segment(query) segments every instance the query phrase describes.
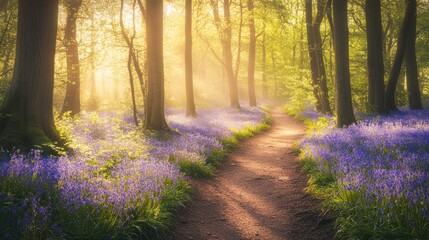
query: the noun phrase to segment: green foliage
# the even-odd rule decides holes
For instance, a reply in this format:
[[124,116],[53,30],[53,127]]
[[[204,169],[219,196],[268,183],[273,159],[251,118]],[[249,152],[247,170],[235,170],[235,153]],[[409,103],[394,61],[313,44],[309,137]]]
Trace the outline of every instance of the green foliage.
[[206,177],[213,176],[214,172],[214,168],[211,165],[205,164],[201,161],[197,161],[183,160],[179,162],[179,164],[180,170],[188,176],[196,178],[202,178]]
[[[426,239],[429,234],[429,224],[427,221],[427,217],[422,215],[418,209],[425,208],[423,205],[411,206],[405,196],[399,199],[394,200],[383,197],[384,204],[390,205],[390,208],[380,210],[378,205],[373,201],[369,201],[361,195],[365,194],[357,191],[343,190],[339,190],[334,194],[330,194],[331,202],[336,202],[336,210],[340,216],[348,216],[338,218],[336,225],[342,227],[338,229],[338,237],[342,239],[349,238],[352,236],[362,239]],[[411,212],[413,219],[417,219],[416,223],[407,219]],[[399,216],[395,219],[390,221],[388,216]],[[409,231],[413,229],[416,231]]]
[[89,205],[85,205],[73,211],[68,211],[67,209],[59,207],[56,213],[55,220],[60,223],[65,239],[143,239],[147,240],[158,239],[162,239],[168,231],[168,227],[172,221],[173,214],[177,208],[183,205],[189,198],[190,194],[188,185],[185,181],[181,180],[178,187],[173,188],[167,180],[166,184],[166,193],[160,201],[155,201],[149,197],[142,199],[136,203],[132,212],[128,213],[130,217],[125,220],[118,217],[113,210],[112,206],[96,208]]
[[215,149],[210,152],[210,153],[206,158],[206,163],[209,165],[216,167],[220,166],[221,163],[226,154],[227,153],[223,150],[219,149]]
[[[55,239],[60,236],[64,239],[144,239],[149,240],[162,238],[168,231],[168,227],[171,223],[174,211],[190,199],[189,186],[185,181],[181,180],[178,186],[173,187],[167,180],[165,194],[159,202],[147,197],[135,204],[133,211],[128,213],[131,218],[125,220],[120,218],[114,211],[112,206],[101,206],[97,208],[89,204],[83,205],[71,211],[61,202],[57,186],[46,184],[41,190],[40,185],[36,184],[37,176],[33,176],[33,179],[25,179],[20,176],[0,178],[0,192],[7,195],[8,201],[0,201],[2,210],[0,214],[0,235],[8,234],[13,239]],[[24,221],[28,218],[32,222],[26,222],[27,227],[23,229],[22,226],[1,225],[7,223],[11,215]],[[43,193],[40,198],[34,198],[35,191],[42,191]],[[54,207],[48,216],[42,209],[48,210]]]
[[307,173],[309,178],[308,182],[309,186],[307,187],[307,191],[311,193],[320,198],[326,198],[331,197],[332,194],[337,191],[338,187],[335,182],[335,178],[332,174],[328,174],[319,172],[317,164],[314,159],[301,157],[300,160],[301,167],[303,171]]

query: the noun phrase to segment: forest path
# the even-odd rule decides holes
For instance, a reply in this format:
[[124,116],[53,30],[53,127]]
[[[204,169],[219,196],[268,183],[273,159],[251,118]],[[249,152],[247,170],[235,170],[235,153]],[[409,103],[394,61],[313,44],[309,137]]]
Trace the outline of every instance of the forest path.
[[273,119],[271,128],[264,132],[241,143],[238,148],[228,155],[213,179],[192,180],[193,198],[186,207],[177,213],[176,222],[168,239],[184,240],[189,239],[201,240],[206,239],[222,239],[229,240],[252,239],[270,240],[291,239],[332,239],[334,234],[332,220],[322,219],[322,213],[316,208],[320,205],[320,201],[305,193],[308,178],[301,171],[297,157],[291,153],[292,147],[305,133],[303,124],[284,113],[281,108],[275,108],[270,112]]

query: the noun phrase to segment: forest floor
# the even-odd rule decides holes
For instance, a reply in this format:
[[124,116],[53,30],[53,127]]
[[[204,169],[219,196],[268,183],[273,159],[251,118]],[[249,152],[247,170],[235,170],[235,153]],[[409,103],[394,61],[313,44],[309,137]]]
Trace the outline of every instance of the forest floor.
[[192,180],[190,184],[193,190],[193,198],[186,206],[177,213],[176,222],[168,239],[184,240],[189,239],[201,240],[206,239],[223,239],[227,240],[254,239],[268,240],[311,239],[333,239],[334,233],[333,225],[334,219],[321,212],[320,207],[321,202],[305,192],[307,185],[307,178],[300,168],[297,156],[292,153],[293,146],[305,133],[303,124],[284,113],[280,108],[275,108],[270,112],[273,119],[271,128],[264,132],[243,142],[232,152],[228,156],[218,170],[214,178]]

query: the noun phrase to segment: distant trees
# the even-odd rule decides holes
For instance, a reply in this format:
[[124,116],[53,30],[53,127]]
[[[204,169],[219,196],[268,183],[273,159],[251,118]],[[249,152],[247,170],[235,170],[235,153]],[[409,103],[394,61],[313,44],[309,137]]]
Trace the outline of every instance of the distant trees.
[[231,40],[232,36],[232,31],[231,14],[230,10],[231,0],[223,0],[223,22],[220,16],[219,9],[219,0],[210,0],[212,8],[215,23],[220,41],[222,46],[223,60],[223,66],[225,70],[228,83],[229,94],[230,102],[230,107],[240,108],[238,97],[238,87],[237,80],[234,75],[233,63],[232,46]]
[[[95,100],[97,94],[117,97],[122,94],[127,96],[127,103],[132,101],[135,123],[139,124],[137,97],[143,98],[145,113],[144,128],[150,130],[168,129],[164,114],[164,101],[177,105],[181,95],[169,91],[177,86],[183,87],[183,83],[178,81],[164,81],[164,51],[162,42],[167,41],[168,54],[167,76],[180,76],[183,71],[172,63],[182,61],[185,47],[185,66],[186,116],[196,116],[194,93],[208,102],[216,98],[216,91],[228,88],[230,107],[240,108],[239,95],[247,90],[250,106],[256,106],[256,92],[265,99],[272,92],[273,97],[293,99],[301,109],[316,99],[316,111],[332,113],[329,95],[336,91],[336,112],[339,128],[355,122],[352,105],[359,111],[369,110],[378,114],[397,109],[395,100],[404,105],[407,90],[410,109],[422,109],[421,88],[426,91],[428,85],[425,74],[418,75],[417,58],[424,71],[428,69],[423,60],[425,54],[419,50],[426,37],[416,38],[417,31],[427,26],[423,21],[417,22],[417,0],[394,0],[390,5],[381,0],[351,1],[316,0],[268,1],[244,0],[206,0],[198,1],[186,0],[181,3],[169,1],[165,7],[163,1],[121,0],[109,7],[89,1],[87,7],[82,7],[82,0],[63,0],[66,17],[63,22],[65,56],[59,55],[56,59],[58,64],[54,74],[61,82],[67,77],[67,85],[57,84],[55,95],[59,99],[65,94],[61,112],[79,113],[81,109],[80,95]],[[15,28],[16,2],[8,0],[0,0],[0,71],[1,88],[5,90],[14,77],[2,111],[1,123],[2,139],[11,138],[9,132],[23,129],[33,121],[49,141],[58,141],[52,114],[52,103],[61,108],[61,101],[52,101],[53,56],[55,49],[52,31],[53,17],[47,10],[48,2],[44,0],[36,8],[44,14],[28,10],[36,5],[28,0],[20,0],[19,33]],[[204,78],[215,87],[208,101],[207,94],[199,94],[193,85],[195,78]],[[185,28],[185,42],[169,39],[163,40],[163,11],[167,13],[168,34],[175,37],[182,36]],[[129,78],[132,96],[128,99],[130,91],[121,91],[119,82]],[[18,36],[15,70],[12,65],[15,56],[14,43],[16,32]],[[386,90],[384,85],[384,72],[391,72]],[[397,45],[396,56],[391,70],[392,49]],[[226,79],[226,84],[214,85],[219,77]],[[86,109],[95,110],[98,104],[87,104]],[[401,75],[401,66],[405,63],[406,72]],[[330,18],[333,2],[335,19]],[[248,64],[247,69],[240,69],[240,64]],[[305,34],[307,35],[308,51],[305,47]],[[422,10],[421,18],[429,16]],[[185,10],[184,26],[182,11],[183,6]],[[423,6],[429,7],[429,3],[420,2]],[[354,21],[347,24],[347,16]],[[398,23],[403,21],[400,33]],[[107,107],[107,102],[103,101],[102,108]],[[221,65],[212,64],[217,59]],[[126,101],[117,101],[118,106]],[[193,61],[193,55],[199,60]]]
[[193,81],[192,46],[192,0],[185,0],[185,70],[186,104],[186,116],[196,117],[196,113],[194,100],[193,85]]
[[407,84],[408,96],[409,105],[410,109],[423,109],[420,90],[419,83],[419,77],[417,65],[416,54],[416,39],[417,9],[417,0],[407,0],[407,12],[410,12],[409,28],[407,36],[407,45],[405,50],[405,54],[406,74],[406,80]]
[[7,93],[4,105],[1,111],[0,126],[1,135],[0,140],[1,145],[10,149],[14,147],[26,149],[44,145],[53,142],[61,141],[55,127],[53,113],[53,96],[55,51],[57,31],[58,0],[19,0],[18,29],[15,66],[10,89]]
[[[127,66],[129,78],[131,94],[132,102],[133,116],[135,125],[138,126],[139,122],[137,114],[137,106],[136,102],[135,89],[133,71],[133,67],[135,70],[140,80],[143,81],[143,74],[140,67],[138,59],[135,52],[134,45],[134,40],[136,36],[135,17],[135,6],[136,2],[134,1],[133,5],[132,18],[133,24],[132,35],[128,37],[124,24],[124,18],[123,14],[124,6],[124,0],[121,0],[120,17],[120,24],[121,32],[122,36],[126,43],[128,48],[128,57]],[[144,97],[144,91],[143,94]]]
[[335,46],[336,84],[336,101],[337,127],[344,127],[353,124],[355,121],[352,104],[350,80],[349,55],[348,37],[349,33],[348,27],[347,0],[333,0],[333,12],[334,32]]
[[383,49],[382,29],[381,8],[380,0],[366,0],[365,7],[367,37],[367,54],[368,84],[368,99],[370,110],[379,114],[384,112],[384,93],[385,89],[384,82],[384,72]]
[[62,109],[61,114],[68,112],[70,112],[72,116],[80,113],[81,108],[80,97],[80,68],[78,46],[77,38],[76,34],[77,30],[76,23],[78,12],[82,4],[82,0],[68,0],[65,2],[67,11],[67,19],[66,23],[64,39],[64,43],[66,50],[67,72],[67,84],[66,93]]
[[407,5],[406,12],[399,34],[397,42],[397,48],[395,58],[387,85],[385,97],[385,109],[388,111],[397,111],[398,109],[395,103],[395,95],[402,64],[405,56],[407,80],[407,86],[409,93],[408,93],[410,108],[415,109],[421,109],[422,107],[420,92],[418,81],[415,47],[416,35],[416,20],[417,16],[416,9],[417,4],[415,0],[406,0]]
[[252,0],[247,0],[247,6],[249,13],[249,51],[248,74],[248,88],[249,102],[249,106],[254,107],[257,105],[256,101],[255,86],[255,73],[256,51],[256,32],[255,28],[254,9],[254,1]]
[[164,70],[163,47],[163,0],[146,0],[146,29],[147,51],[147,62],[148,66],[147,70],[148,74],[147,95],[145,101],[145,109],[144,130],[165,130],[169,128],[165,119],[164,107]]
[[305,0],[305,9],[308,46],[312,76],[313,93],[315,97],[316,101],[316,107],[317,111],[330,114],[331,112],[328,93],[326,72],[325,67],[323,55],[323,45],[320,31],[320,27],[325,11],[325,1],[321,0],[317,0],[317,13],[316,17],[313,22],[313,12],[312,8],[313,2],[312,0]]

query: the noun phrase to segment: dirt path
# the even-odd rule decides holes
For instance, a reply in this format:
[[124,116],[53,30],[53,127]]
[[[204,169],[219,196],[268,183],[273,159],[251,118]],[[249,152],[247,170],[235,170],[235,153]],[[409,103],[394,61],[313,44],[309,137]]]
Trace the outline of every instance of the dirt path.
[[190,239],[200,240],[207,239],[223,239],[227,240],[254,239],[272,240],[283,239],[333,239],[332,220],[322,218],[322,214],[317,208],[320,202],[304,192],[308,178],[300,171],[297,157],[291,154],[291,147],[305,134],[302,124],[283,113],[279,107],[271,112],[273,119],[272,127],[267,131],[244,142],[228,156],[214,178],[210,179],[192,181],[191,184],[194,192],[193,199],[186,207],[177,214],[177,222],[169,239],[185,240]]

